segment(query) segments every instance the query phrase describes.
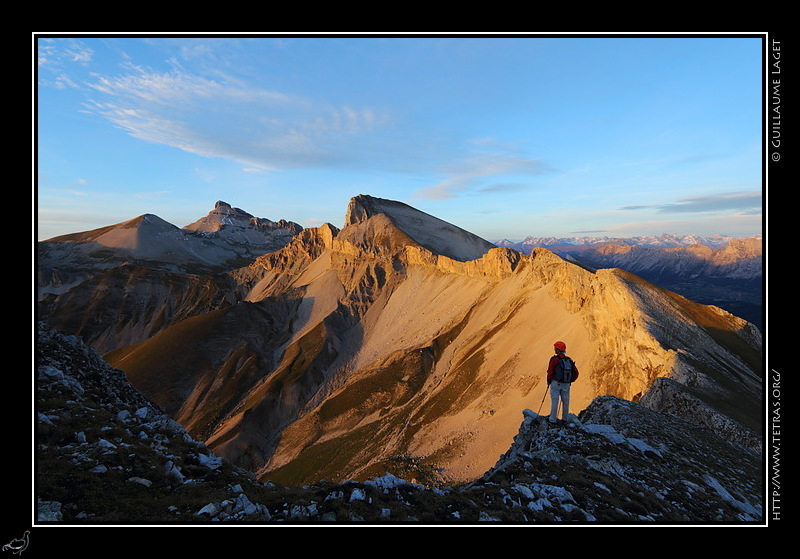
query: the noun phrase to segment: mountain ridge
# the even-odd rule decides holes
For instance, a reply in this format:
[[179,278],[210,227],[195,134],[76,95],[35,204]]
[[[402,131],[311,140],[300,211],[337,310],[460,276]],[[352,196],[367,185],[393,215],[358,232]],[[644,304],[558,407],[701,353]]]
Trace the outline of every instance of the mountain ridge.
[[528,254],[535,246],[547,248],[567,259],[592,269],[611,268],[622,268],[658,285],[700,302],[725,308],[763,329],[763,243],[761,235],[739,238],[720,236],[703,237],[695,235],[681,236],[665,234],[657,237],[634,237],[624,238],[596,237],[559,239],[555,238],[528,238],[522,243],[505,242],[501,244]]
[[[541,248],[528,255],[492,244],[409,206],[362,195],[351,199],[342,230],[329,224],[296,232],[281,248],[253,258],[249,264],[203,277],[208,284],[195,302],[161,294],[170,306],[151,315],[135,309],[140,336],[103,345],[110,364],[126,371],[130,381],[223,457],[262,476],[295,485],[321,479],[362,478],[403,460],[452,480],[471,479],[485,471],[513,438],[519,411],[544,398],[542,372],[555,339],[567,339],[584,381],[572,388],[575,411],[585,408],[599,393],[640,400],[657,378],[670,376],[694,391],[696,405],[736,410],[734,420],[744,431],[758,425],[760,335],[744,321],[721,310],[693,303],[621,270],[587,270]],[[141,288],[126,274],[128,295],[136,295]],[[104,283],[103,292],[119,293],[118,287]],[[58,315],[58,298],[46,308]],[[115,320],[126,325],[132,320],[124,315]]]
[[[669,296],[629,274],[616,270],[586,271],[541,248],[528,256],[495,247],[476,260],[460,261],[427,250],[384,214],[394,206],[382,205],[382,212],[360,212],[339,232],[331,226],[305,231],[282,249],[259,258],[248,269],[250,290],[244,298],[266,312],[267,322],[275,325],[288,309],[290,318],[271,339],[281,340],[260,353],[276,356],[262,380],[252,385],[236,411],[216,425],[206,442],[222,455],[266,475],[303,470],[318,457],[352,475],[403,454],[448,455],[441,459],[461,480],[481,472],[503,444],[512,435],[508,422],[529,397],[543,391],[537,379],[519,371],[536,369],[535,361],[520,334],[534,326],[544,361],[549,330],[565,333],[579,362],[596,363],[587,370],[586,384],[573,392],[576,410],[586,405],[598,393],[612,393],[632,400],[642,396],[654,379],[671,371],[695,384],[706,377],[706,361],[721,361],[734,370],[758,366],[712,352],[713,357],[696,356],[690,364],[677,351],[666,349],[647,332],[653,319],[642,313],[643,299],[655,312],[701,316],[708,326],[670,334],[668,346],[682,347],[704,338],[711,348],[719,347],[706,331],[747,328],[745,323],[733,316]],[[497,370],[504,371],[503,410],[468,393],[465,386],[496,393]],[[326,450],[355,436],[361,446],[361,466],[349,455],[337,459]],[[481,426],[467,437],[458,425]],[[366,443],[367,432],[384,450]],[[758,392],[755,378],[743,390]],[[151,359],[139,364],[141,370],[155,366]],[[752,331],[746,343],[761,343]],[[273,425],[273,435],[255,425]],[[361,402],[356,408],[340,405],[346,401]],[[458,403],[430,411],[453,399]],[[313,478],[294,479],[296,483],[311,482]],[[396,369],[398,377],[385,376]],[[373,388],[360,397],[366,385]],[[456,457],[462,447],[465,458]],[[246,273],[238,270],[239,282]],[[281,308],[276,315],[267,309]]]
[[283,246],[293,236],[302,230],[302,226],[290,221],[282,220],[275,222],[265,218],[258,218],[219,200],[208,215],[181,229],[154,214],[147,213],[120,223],[88,231],[59,236],[36,243],[40,275],[43,261],[55,277],[74,267],[85,267],[90,264],[92,270],[107,269],[128,261],[140,261],[166,270],[191,271],[195,269],[205,272],[231,268]]

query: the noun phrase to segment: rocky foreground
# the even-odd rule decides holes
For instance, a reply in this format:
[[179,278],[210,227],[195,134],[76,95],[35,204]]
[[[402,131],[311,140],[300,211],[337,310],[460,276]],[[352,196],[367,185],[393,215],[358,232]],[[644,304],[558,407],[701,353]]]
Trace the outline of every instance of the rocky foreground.
[[[484,476],[468,484],[436,488],[400,478],[392,473],[364,482],[320,483],[302,487],[282,487],[256,481],[253,475],[229,464],[189,437],[180,426],[132,388],[121,371],[110,368],[94,351],[75,338],[39,327],[37,350],[37,417],[35,479],[38,524],[192,524],[210,522],[237,523],[459,524],[500,523],[678,524],[689,523],[762,523],[762,464],[757,454],[679,419],[615,397],[599,397],[574,420],[554,426],[530,410],[521,410],[522,424],[513,445]],[[415,458],[398,457],[398,466]]]

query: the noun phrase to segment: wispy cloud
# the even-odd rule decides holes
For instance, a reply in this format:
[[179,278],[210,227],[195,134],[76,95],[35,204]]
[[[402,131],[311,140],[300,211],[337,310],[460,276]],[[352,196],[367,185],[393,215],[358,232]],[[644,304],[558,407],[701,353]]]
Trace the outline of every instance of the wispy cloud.
[[436,184],[417,190],[414,194],[421,198],[431,200],[446,200],[456,197],[458,193],[466,189],[473,181],[472,177],[452,177]]
[[761,192],[734,192],[714,195],[702,196],[679,199],[672,203],[653,205],[635,205],[625,206],[620,209],[624,210],[654,209],[659,213],[680,213],[734,211],[741,213],[760,213],[762,209],[763,199]]
[[37,43],[37,67],[47,73],[39,73],[39,83],[57,89],[77,89],[82,86],[69,75],[68,68],[75,64],[85,66],[92,61],[94,54],[92,49],[72,39],[62,39],[58,40],[40,39]]
[[58,41],[47,39],[40,39],[37,43],[37,64],[40,68],[45,66],[50,68],[63,66],[66,63],[87,63],[92,60],[94,53],[92,49],[81,43],[72,39],[59,39]]
[[91,85],[97,96],[86,104],[86,109],[102,116],[132,136],[151,142],[167,145],[203,156],[231,159],[253,168],[269,169],[307,167],[340,163],[355,156],[347,141],[359,141],[386,122],[386,116],[369,107],[333,106],[323,102],[246,85],[233,80],[210,79],[176,68],[169,72],[154,72],[145,68],[129,65],[124,75],[99,77]]
[[487,185],[479,189],[480,192],[512,192],[524,190],[530,187],[530,184],[521,182],[500,182]]
[[[421,198],[433,200],[444,200],[454,198],[462,192],[480,184],[485,179],[490,177],[519,176],[529,176],[538,175],[548,170],[547,166],[540,160],[526,155],[497,149],[492,151],[473,152],[451,164],[443,170],[449,177],[436,184],[417,190],[415,194]],[[526,183],[506,181],[500,181],[479,187],[479,192],[493,192],[521,188]]]

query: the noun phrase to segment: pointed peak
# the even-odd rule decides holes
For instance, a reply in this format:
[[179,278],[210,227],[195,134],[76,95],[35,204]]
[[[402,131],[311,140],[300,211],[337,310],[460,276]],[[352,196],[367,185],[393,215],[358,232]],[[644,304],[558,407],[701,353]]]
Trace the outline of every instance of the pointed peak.
[[242,218],[247,219],[253,217],[251,214],[237,207],[235,207],[228,203],[220,200],[216,202],[213,210],[208,215],[216,214],[227,215],[231,215]]
[[227,225],[247,226],[253,220],[253,216],[247,212],[238,208],[232,206],[228,203],[220,200],[215,203],[214,209],[209,212],[206,216],[184,227],[184,229],[209,233],[218,231]]
[[402,202],[379,198],[362,194],[351,198],[345,218],[345,227],[359,224],[379,215],[383,215],[398,229],[412,240],[435,254],[461,261],[474,260],[480,258],[495,246],[491,243],[463,229]]
[[147,213],[123,223],[122,226],[152,226],[161,227],[169,229],[175,229],[177,227],[155,214]]
[[400,203],[373,197],[369,195],[360,194],[350,199],[344,222],[346,226],[362,222],[380,213],[385,213],[384,208],[390,204],[398,204]]

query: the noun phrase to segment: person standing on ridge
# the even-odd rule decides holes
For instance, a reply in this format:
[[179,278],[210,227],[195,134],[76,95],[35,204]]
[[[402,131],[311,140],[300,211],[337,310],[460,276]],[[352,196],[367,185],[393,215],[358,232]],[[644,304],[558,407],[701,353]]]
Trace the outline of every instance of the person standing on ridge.
[[547,371],[547,383],[550,389],[551,401],[551,410],[549,418],[550,423],[556,423],[557,419],[558,406],[560,401],[562,409],[562,420],[566,420],[569,412],[570,389],[571,385],[578,377],[579,372],[573,360],[566,355],[566,344],[561,341],[556,341],[554,345],[555,354],[550,359]]

